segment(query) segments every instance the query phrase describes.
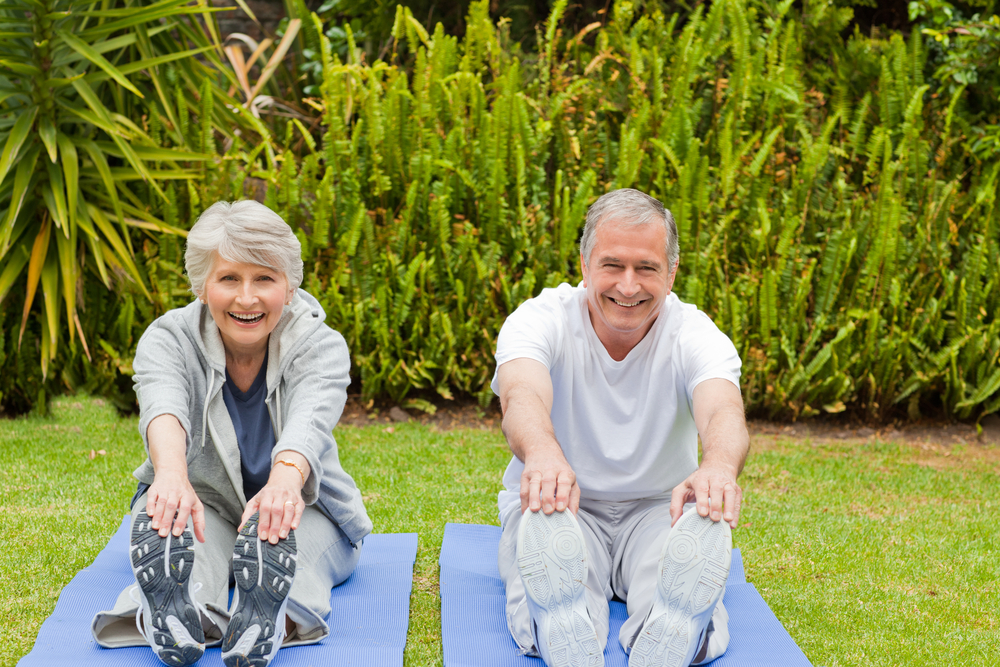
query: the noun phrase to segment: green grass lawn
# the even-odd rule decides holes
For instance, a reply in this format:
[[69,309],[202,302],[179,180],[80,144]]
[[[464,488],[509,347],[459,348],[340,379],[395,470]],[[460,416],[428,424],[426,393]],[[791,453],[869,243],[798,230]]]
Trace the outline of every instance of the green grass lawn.
[[[851,665],[1000,665],[1000,552],[993,514],[1000,506],[1000,450],[975,446],[917,446],[876,440],[835,442],[757,436],[742,481],[747,494],[741,528],[733,536],[743,552],[747,575],[815,666],[836,667]],[[111,407],[95,399],[55,400],[50,417],[0,421],[0,532],[5,549],[0,550],[0,597],[5,621],[0,646],[0,665],[12,665],[31,648],[43,619],[52,611],[61,588],[96,555],[119,524],[135,486],[129,473],[144,458],[134,419],[117,418]],[[498,429],[445,431],[412,423],[393,426],[341,427],[337,430],[343,464],[360,485],[377,532],[418,532],[420,539],[414,581],[406,660],[408,667],[442,664],[437,561],[446,522],[496,523],[495,500],[502,471],[509,456]]]

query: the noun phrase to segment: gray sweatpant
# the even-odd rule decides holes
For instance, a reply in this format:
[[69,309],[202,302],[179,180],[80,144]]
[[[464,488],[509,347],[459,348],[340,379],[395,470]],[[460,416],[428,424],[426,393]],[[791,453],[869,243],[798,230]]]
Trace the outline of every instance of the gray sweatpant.
[[[588,571],[586,586],[587,607],[602,649],[606,646],[609,629],[609,601],[616,596],[627,603],[628,616],[619,633],[619,641],[625,652],[629,651],[653,605],[658,576],[657,569],[662,548],[670,532],[669,493],[634,501],[611,501],[581,500],[577,518],[585,540]],[[523,583],[518,568],[516,551],[518,527],[522,517],[518,507],[501,519],[503,530],[499,546],[498,561],[499,572],[506,589],[506,618],[512,637],[526,655],[538,656]],[[729,643],[728,616],[721,598],[714,612],[708,637],[708,650],[702,662],[710,662],[724,653]]]
[[[361,546],[354,547],[340,528],[315,507],[306,506],[295,535],[298,554],[294,582],[290,591],[286,614],[296,625],[295,631],[285,638],[283,646],[315,643],[326,637],[330,631],[326,619],[330,612],[330,590],[345,580],[353,571],[359,559]],[[224,519],[217,511],[205,505],[205,543],[194,541],[195,561],[190,582],[202,584],[194,596],[207,610],[201,621],[206,634],[206,644],[210,646],[221,642],[230,617],[228,599],[233,549],[238,532],[237,526]],[[112,610],[98,612],[92,622],[92,633],[98,644],[107,648],[147,645],[147,641],[137,629],[135,616],[140,604],[131,598],[130,587],[120,593]],[[133,522],[138,513],[135,508],[145,508],[146,498],[144,493],[133,506]]]

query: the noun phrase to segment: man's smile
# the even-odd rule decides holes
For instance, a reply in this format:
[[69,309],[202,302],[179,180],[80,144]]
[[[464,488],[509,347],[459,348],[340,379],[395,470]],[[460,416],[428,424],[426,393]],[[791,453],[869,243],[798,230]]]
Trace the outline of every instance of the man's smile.
[[627,301],[620,300],[612,297],[608,297],[616,304],[620,306],[629,308],[637,306],[641,304],[645,300]]

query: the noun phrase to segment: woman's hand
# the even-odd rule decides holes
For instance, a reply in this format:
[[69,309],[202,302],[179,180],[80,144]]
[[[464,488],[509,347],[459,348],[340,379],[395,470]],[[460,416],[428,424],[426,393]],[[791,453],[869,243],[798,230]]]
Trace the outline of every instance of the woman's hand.
[[294,462],[295,466],[276,463],[272,469],[267,483],[258,494],[249,500],[241,519],[241,526],[255,511],[259,511],[258,536],[263,540],[267,540],[272,544],[277,544],[278,540],[287,538],[290,530],[298,527],[305,505],[301,495],[301,491],[309,474],[309,467],[305,457],[295,452],[285,451],[278,454],[275,460]]
[[195,537],[200,542],[205,543],[204,530],[205,524],[204,507],[189,481],[186,472],[163,468],[156,471],[153,483],[147,491],[146,513],[151,517],[151,527],[158,530],[160,537],[166,537],[170,531],[172,523],[174,536],[180,536],[186,525],[189,515],[192,519]]
[[154,480],[147,492],[146,512],[151,518],[151,527],[158,530],[160,537],[166,537],[173,526],[173,535],[180,536],[186,525],[189,515],[192,519],[195,536],[199,542],[205,543],[204,530],[205,526],[204,507],[189,481],[185,456],[186,438],[184,429],[174,415],[164,414],[153,419],[147,429],[150,458],[154,468]]

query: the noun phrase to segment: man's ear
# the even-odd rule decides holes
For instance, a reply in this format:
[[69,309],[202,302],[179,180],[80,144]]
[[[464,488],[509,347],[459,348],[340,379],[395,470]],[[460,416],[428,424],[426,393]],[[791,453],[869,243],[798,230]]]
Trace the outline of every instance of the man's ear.
[[675,263],[668,277],[667,286],[667,293],[669,294],[672,290],[673,286],[676,276],[679,264],[679,259]]
[[580,264],[581,274],[583,278],[582,284],[585,288],[587,286],[588,270],[587,265],[581,251],[579,260]]

